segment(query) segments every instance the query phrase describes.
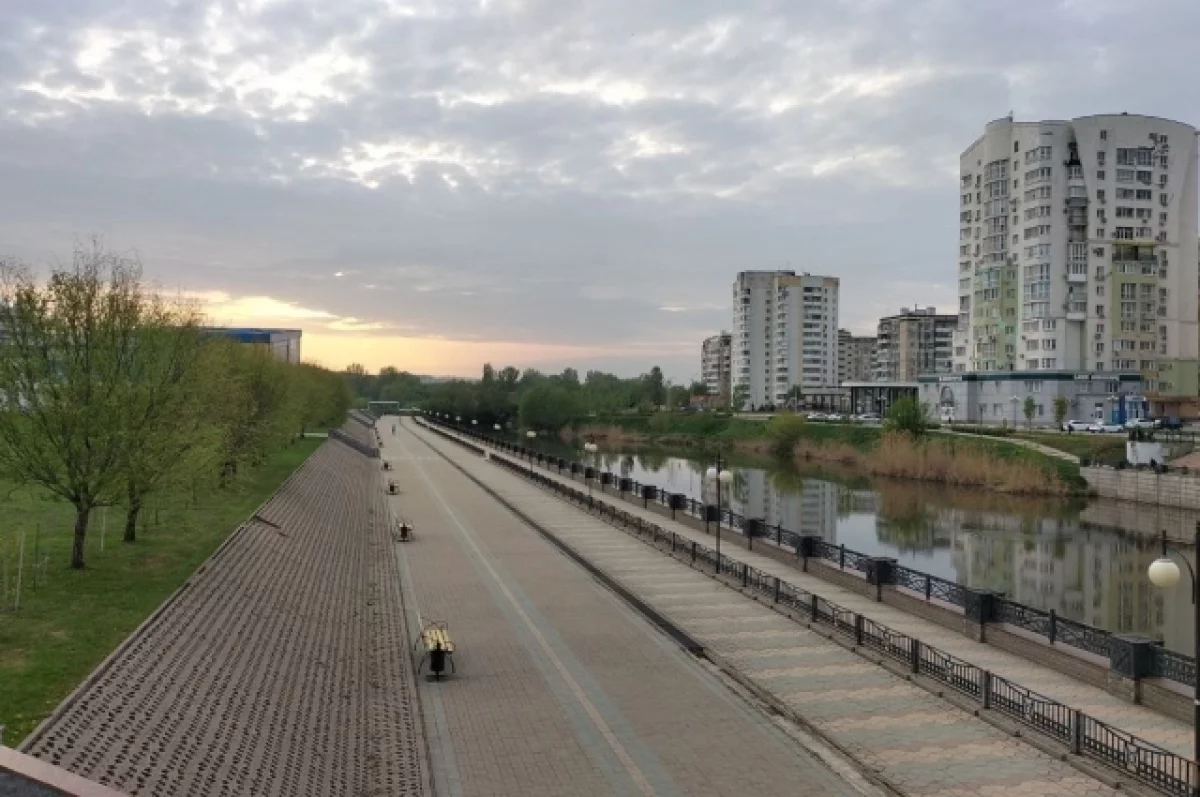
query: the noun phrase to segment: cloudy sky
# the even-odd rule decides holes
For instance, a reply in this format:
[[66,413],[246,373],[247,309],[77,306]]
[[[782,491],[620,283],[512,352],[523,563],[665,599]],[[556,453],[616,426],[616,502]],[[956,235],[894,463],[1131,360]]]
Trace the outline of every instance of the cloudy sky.
[[100,233],[111,247],[137,251],[154,280],[203,296],[217,321],[302,327],[306,357],[338,368],[352,361],[429,373],[475,375],[484,361],[556,369],[569,365],[637,373],[658,362],[678,381],[697,374],[699,339],[730,324],[730,283],[737,270],[786,268],[841,277],[842,325],[863,333],[902,304],[955,304],[957,157],[994,117],[1053,118],[1126,110],[1200,123],[1200,4],[1193,0],[542,0],[0,0],[0,253],[42,263],[68,256],[74,240]]

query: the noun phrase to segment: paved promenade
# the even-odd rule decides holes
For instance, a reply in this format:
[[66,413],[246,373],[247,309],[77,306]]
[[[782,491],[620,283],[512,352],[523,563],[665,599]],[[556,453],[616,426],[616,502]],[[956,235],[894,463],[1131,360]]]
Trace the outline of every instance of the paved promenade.
[[[382,457],[391,463],[400,494],[390,498],[392,511],[415,525],[415,541],[396,544],[412,628],[425,619],[446,621],[457,647],[456,674],[440,681],[418,678],[436,792],[447,797],[570,797],[574,795],[665,795],[800,794],[813,796],[879,794],[868,782],[847,781],[793,735],[783,723],[736,696],[712,668],[691,656],[446,461],[424,442],[433,436],[405,420],[393,435],[393,418],[379,424],[383,437]],[[577,514],[569,522],[590,525],[594,520]]]
[[332,439],[323,445],[239,533],[85,683],[81,690],[26,742],[25,752],[128,794],[208,797],[256,795],[427,795],[428,776],[396,568],[376,461]]
[[547,528],[726,660],[905,794],[942,797],[961,795],[1116,795],[1115,791],[1051,756],[1046,755],[829,640],[713,581],[706,575],[650,549],[637,540],[506,471],[423,429],[416,433],[539,524]]
[[[723,553],[890,627],[938,648],[957,657],[1074,708],[1180,755],[1189,756],[1193,753],[1193,733],[1190,725],[1146,707],[1126,702],[1101,689],[1019,656],[989,645],[974,642],[962,634],[803,572],[773,558],[744,548],[740,535],[732,533],[733,543],[723,547]],[[604,499],[628,512],[643,517],[676,534],[712,546],[713,537],[640,505],[607,494]],[[542,474],[582,490],[582,484],[551,470],[538,468]]]

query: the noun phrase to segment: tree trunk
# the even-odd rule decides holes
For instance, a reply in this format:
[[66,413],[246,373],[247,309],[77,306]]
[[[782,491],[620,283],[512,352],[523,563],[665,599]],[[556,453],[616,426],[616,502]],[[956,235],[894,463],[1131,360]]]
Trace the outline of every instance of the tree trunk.
[[71,560],[71,568],[76,569],[83,569],[85,565],[85,545],[86,535],[90,518],[90,506],[75,505],[76,512]]
[[138,517],[142,507],[140,500],[131,500],[127,510],[123,540],[125,542],[131,543],[136,541],[136,530]]

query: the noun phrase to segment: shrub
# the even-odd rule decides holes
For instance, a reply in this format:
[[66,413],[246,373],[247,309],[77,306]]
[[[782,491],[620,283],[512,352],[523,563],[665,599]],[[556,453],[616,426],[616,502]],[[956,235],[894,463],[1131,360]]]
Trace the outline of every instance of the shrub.
[[885,426],[888,431],[904,432],[915,438],[923,436],[929,429],[929,421],[925,406],[916,399],[911,397],[903,397],[892,404],[888,411]]

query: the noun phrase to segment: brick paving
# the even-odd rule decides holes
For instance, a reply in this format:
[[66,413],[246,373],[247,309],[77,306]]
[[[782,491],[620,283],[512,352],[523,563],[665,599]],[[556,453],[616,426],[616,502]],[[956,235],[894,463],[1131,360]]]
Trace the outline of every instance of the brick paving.
[[578,795],[726,795],[742,793],[848,795],[861,793],[779,728],[777,722],[738,697],[706,665],[693,658],[422,442],[426,436],[406,421],[394,436],[389,422],[383,422],[383,454],[401,491],[389,500],[395,513],[414,524],[415,539],[396,544],[411,627],[428,620],[446,621],[455,642],[456,673],[436,682],[423,673],[418,682],[437,794],[455,796],[495,795],[560,797]]
[[[722,553],[792,583],[805,590],[940,649],[961,659],[1073,708],[1077,708],[1102,721],[1182,756],[1191,757],[1193,753],[1193,733],[1191,725],[1144,706],[1129,703],[1101,689],[1025,658],[990,645],[977,643],[958,632],[891,606],[876,602],[864,595],[838,586],[765,555],[740,547],[741,537],[734,533],[735,543],[723,547]],[[711,546],[712,536],[635,503],[620,500],[612,495],[603,496],[598,489],[596,495],[628,512],[643,517],[680,536]],[[548,469],[539,468],[540,473],[580,489],[581,484]]]
[[397,574],[377,462],[334,440],[321,447],[259,511],[258,515],[234,535],[147,624],[126,642],[47,723],[26,741],[25,752],[130,795],[217,795],[427,795],[428,773]]
[[905,794],[938,797],[977,795],[1113,795],[1117,792],[1050,755],[1044,754],[883,668],[867,664],[863,658],[675,560],[647,550],[645,545],[514,475],[430,433],[417,433],[539,524],[546,527],[719,655]]

